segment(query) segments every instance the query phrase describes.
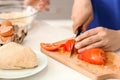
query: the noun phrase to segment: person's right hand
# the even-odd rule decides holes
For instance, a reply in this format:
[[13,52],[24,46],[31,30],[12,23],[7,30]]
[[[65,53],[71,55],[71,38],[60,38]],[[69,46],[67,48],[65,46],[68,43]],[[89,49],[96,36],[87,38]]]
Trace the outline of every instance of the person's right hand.
[[24,5],[27,6],[29,5],[37,9],[37,10],[44,11],[49,10],[47,6],[49,5],[49,0],[24,0]]
[[72,10],[72,16],[71,17],[73,21],[73,32],[76,33],[78,28],[78,27],[82,26],[82,31],[85,31],[88,26],[92,20],[93,18],[93,12],[92,7],[91,0],[74,0],[74,2]]

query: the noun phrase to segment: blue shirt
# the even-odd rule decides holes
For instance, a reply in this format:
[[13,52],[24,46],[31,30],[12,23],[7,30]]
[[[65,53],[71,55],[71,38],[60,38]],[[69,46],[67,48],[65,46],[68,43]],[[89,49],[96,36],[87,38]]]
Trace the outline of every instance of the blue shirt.
[[94,28],[98,26],[102,26],[110,29],[116,30],[120,30],[120,0],[91,0],[92,2],[93,9],[94,13],[94,18],[90,25],[89,25],[88,29]]

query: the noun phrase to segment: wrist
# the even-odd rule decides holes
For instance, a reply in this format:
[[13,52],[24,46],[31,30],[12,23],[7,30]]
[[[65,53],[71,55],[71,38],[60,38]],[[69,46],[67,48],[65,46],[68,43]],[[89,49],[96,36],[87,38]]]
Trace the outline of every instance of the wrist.
[[[120,42],[120,30],[117,30],[118,35],[118,39]],[[120,43],[119,45],[119,50],[120,48]]]
[[118,35],[118,39],[120,39],[120,30],[115,30],[116,32],[117,37]]
[[120,30],[117,30],[117,32],[120,36]]
[[91,0],[74,0],[74,2],[77,2],[82,4],[86,4],[91,3]]
[[74,4],[75,3],[84,7],[85,8],[89,8],[87,9],[92,8],[91,0],[74,0]]

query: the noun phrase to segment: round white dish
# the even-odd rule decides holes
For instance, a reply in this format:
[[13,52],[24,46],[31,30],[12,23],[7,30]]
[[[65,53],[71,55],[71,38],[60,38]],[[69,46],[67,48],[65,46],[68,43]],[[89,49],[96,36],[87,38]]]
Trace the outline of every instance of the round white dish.
[[45,55],[39,51],[34,50],[35,54],[36,53],[38,60],[38,66],[34,68],[30,69],[14,70],[0,70],[0,78],[11,79],[22,78],[26,77],[31,76],[41,71],[46,67],[48,63],[48,59],[47,59],[46,55]]

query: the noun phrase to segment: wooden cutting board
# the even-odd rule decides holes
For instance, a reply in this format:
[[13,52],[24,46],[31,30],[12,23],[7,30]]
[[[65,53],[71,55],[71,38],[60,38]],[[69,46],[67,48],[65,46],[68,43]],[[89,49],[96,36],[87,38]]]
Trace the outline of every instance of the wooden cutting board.
[[[80,60],[77,59],[77,55],[76,53],[73,57],[69,57],[70,55],[70,53],[64,53],[56,51],[48,51],[42,48],[41,47],[41,51],[45,54],[58,61],[75,70],[89,77],[93,80],[102,80],[112,78],[120,79],[120,56],[117,54],[113,52],[106,52],[107,58],[106,64],[104,65],[98,65],[90,64],[84,61]],[[58,42],[56,43],[62,43],[60,42],[62,41]]]

